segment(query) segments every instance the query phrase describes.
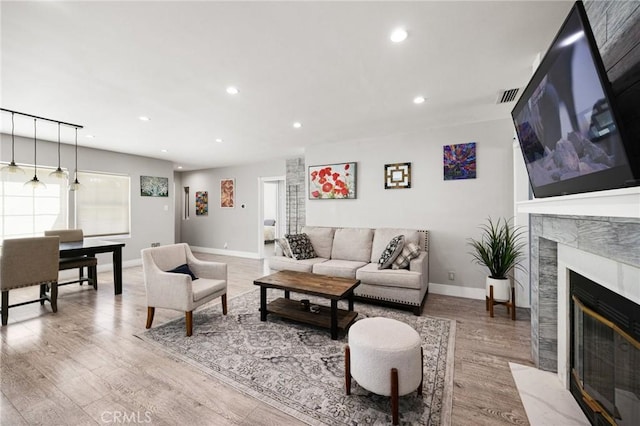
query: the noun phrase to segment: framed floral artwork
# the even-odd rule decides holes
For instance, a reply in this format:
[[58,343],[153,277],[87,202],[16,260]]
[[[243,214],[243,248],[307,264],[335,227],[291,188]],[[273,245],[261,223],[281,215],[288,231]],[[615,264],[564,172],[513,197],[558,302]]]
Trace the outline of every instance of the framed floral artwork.
[[220,183],[220,208],[233,208],[235,203],[235,183],[234,179],[222,179]]
[[411,188],[411,162],[407,163],[385,164],[385,172],[384,189]]
[[198,191],[195,196],[196,200],[196,216],[204,216],[208,215],[208,191]]
[[308,177],[309,187],[309,199],[356,199],[356,162],[350,162],[344,163],[325,165],[309,166],[309,173]]
[[140,186],[141,196],[162,197],[168,197],[169,193],[168,184],[168,178],[164,177],[140,176]]
[[451,145],[445,145],[443,148],[443,158],[444,180],[476,179],[476,142],[467,143]]

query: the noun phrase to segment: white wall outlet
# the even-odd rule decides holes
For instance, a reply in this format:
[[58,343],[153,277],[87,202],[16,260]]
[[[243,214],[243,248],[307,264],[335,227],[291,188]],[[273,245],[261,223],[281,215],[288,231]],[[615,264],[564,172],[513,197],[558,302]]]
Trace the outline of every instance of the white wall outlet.
[[227,242],[225,242],[223,248],[226,249],[228,248],[228,246]]
[[456,280],[455,279],[455,272],[453,271],[449,271],[448,274],[448,279],[452,281]]

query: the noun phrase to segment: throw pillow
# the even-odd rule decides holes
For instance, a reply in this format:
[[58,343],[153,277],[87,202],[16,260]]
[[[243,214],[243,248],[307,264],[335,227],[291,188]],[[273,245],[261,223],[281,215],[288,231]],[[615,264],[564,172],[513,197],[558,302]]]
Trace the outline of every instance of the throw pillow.
[[386,269],[390,268],[393,262],[396,258],[401,252],[403,248],[404,244],[404,235],[399,235],[391,239],[391,240],[383,251],[378,263],[379,264],[378,269]]
[[403,247],[402,252],[398,256],[392,263],[392,269],[404,269],[408,268],[411,260],[417,257],[420,253],[420,248],[416,243],[410,242]]
[[307,234],[303,233],[299,234],[288,234],[284,236],[287,241],[291,250],[292,257],[298,260],[314,258],[317,257],[309,238]]
[[293,257],[289,244],[286,238],[279,238],[275,240],[275,241],[282,251],[283,255],[289,258]]
[[183,274],[190,275],[192,280],[196,280],[199,278],[195,276],[195,275],[190,269],[187,264],[183,264],[171,270],[165,272],[174,273],[178,273]]

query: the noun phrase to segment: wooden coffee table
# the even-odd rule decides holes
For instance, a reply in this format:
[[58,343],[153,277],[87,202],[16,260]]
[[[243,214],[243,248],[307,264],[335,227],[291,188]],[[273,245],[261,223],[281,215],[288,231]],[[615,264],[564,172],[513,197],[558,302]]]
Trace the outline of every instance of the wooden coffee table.
[[[303,272],[289,271],[280,271],[273,274],[254,280],[254,284],[260,286],[260,321],[266,321],[268,314],[272,314],[295,321],[331,329],[331,339],[336,340],[338,336],[338,329],[346,330],[355,320],[358,314],[353,311],[353,290],[360,284],[360,280],[334,277]],[[290,292],[308,294],[330,299],[331,307],[320,306],[320,312],[316,313],[301,309],[300,300],[290,300]],[[284,298],[279,298],[267,304],[267,288],[284,290]],[[337,302],[344,299],[348,299],[348,310],[338,309]]]

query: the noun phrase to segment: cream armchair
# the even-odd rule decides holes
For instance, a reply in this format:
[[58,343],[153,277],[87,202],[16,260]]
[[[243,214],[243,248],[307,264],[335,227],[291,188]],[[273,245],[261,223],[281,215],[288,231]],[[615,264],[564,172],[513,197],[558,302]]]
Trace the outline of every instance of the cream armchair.
[[[185,311],[186,327],[186,336],[192,336],[192,313],[194,309],[218,297],[222,297],[222,306],[223,314],[227,315],[227,265],[223,263],[203,261],[195,258],[187,244],[181,243],[171,245],[149,248],[141,250],[145,286],[148,306],[146,328],[151,328],[156,307]],[[193,279],[186,269],[181,273],[171,271],[185,264],[197,279]]]

